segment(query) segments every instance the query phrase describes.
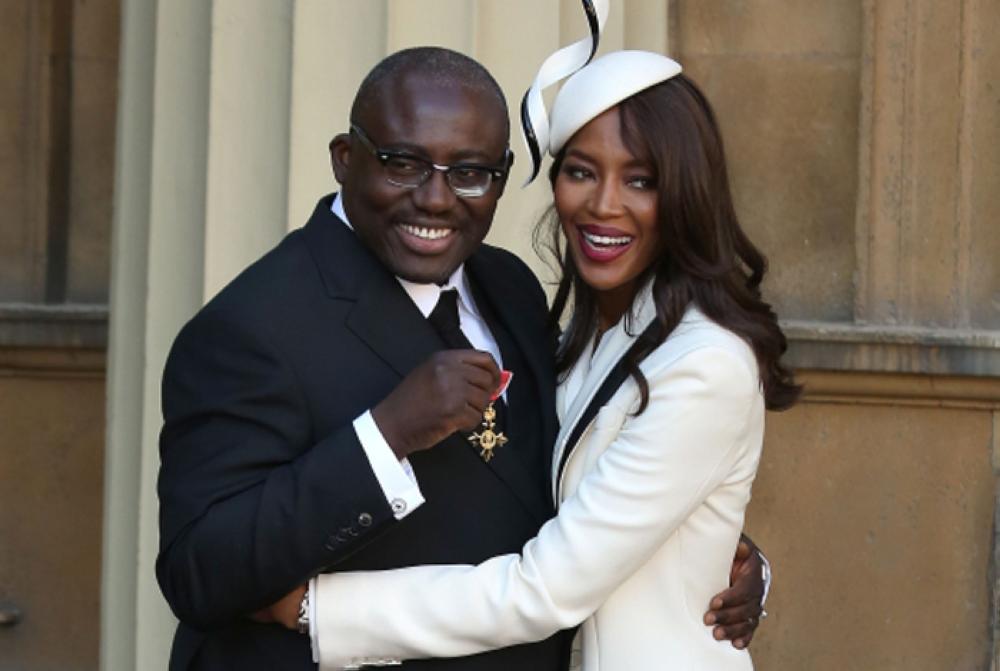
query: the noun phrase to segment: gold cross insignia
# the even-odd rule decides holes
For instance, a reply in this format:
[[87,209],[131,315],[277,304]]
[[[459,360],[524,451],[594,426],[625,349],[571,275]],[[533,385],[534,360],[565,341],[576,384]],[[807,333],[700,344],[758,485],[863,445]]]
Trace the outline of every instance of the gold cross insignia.
[[492,401],[484,411],[483,420],[483,428],[481,432],[476,432],[469,436],[468,440],[474,445],[480,449],[480,456],[488,463],[493,457],[493,450],[497,447],[505,445],[509,440],[504,433],[495,431],[496,411]]

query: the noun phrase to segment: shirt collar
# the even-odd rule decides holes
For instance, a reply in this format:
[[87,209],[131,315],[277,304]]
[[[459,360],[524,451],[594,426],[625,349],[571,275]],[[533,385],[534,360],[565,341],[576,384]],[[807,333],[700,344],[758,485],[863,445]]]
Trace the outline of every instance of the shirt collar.
[[[464,306],[470,312],[478,316],[465,273],[464,274],[464,263],[457,268],[444,285],[416,283],[397,277],[398,281],[425,318],[430,315],[437,303],[442,290],[457,289],[460,306]],[[344,210],[341,194],[337,192],[334,197],[331,207],[331,212],[341,220],[349,229],[354,230]]]
[[338,191],[334,196],[334,197],[331,207],[331,212],[341,220],[350,230],[354,230],[352,225],[349,221],[345,211],[340,193]]

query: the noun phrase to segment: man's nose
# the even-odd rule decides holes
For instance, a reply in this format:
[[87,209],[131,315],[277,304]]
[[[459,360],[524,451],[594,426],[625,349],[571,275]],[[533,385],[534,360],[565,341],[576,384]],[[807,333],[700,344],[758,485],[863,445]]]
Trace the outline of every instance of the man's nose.
[[438,170],[433,170],[427,180],[413,191],[413,200],[417,207],[427,212],[437,213],[446,212],[455,206],[457,197],[448,182],[445,172]]

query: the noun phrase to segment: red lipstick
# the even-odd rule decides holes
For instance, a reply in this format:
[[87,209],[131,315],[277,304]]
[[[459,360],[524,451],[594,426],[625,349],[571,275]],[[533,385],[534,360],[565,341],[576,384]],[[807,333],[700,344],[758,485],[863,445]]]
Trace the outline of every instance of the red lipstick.
[[578,243],[583,254],[590,260],[601,263],[610,262],[622,255],[631,247],[634,241],[634,237],[614,228],[595,225],[585,225],[576,227]]

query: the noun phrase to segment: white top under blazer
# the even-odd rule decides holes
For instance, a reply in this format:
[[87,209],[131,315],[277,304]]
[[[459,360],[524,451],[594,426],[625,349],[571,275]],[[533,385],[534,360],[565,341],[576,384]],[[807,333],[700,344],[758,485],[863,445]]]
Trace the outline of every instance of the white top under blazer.
[[[497,556],[476,566],[423,566],[387,571],[321,574],[316,612],[320,669],[341,669],[413,658],[461,656],[538,639],[580,624],[583,671],[625,671],[637,669],[745,671],[753,667],[748,652],[714,638],[702,619],[711,597],[728,586],[730,570],[761,452],[764,424],[764,403],[755,356],[747,343],[691,306],[670,336],[640,364],[651,391],[645,412],[633,417],[641,394],[630,376],[588,426],[575,446],[564,445],[585,408],[616,362],[652,320],[655,313],[649,285],[638,296],[632,320],[623,319],[581,357],[557,392],[557,405],[562,426],[553,457],[553,487],[559,511],[518,554]],[[572,450],[561,473],[558,468],[566,449]]]

